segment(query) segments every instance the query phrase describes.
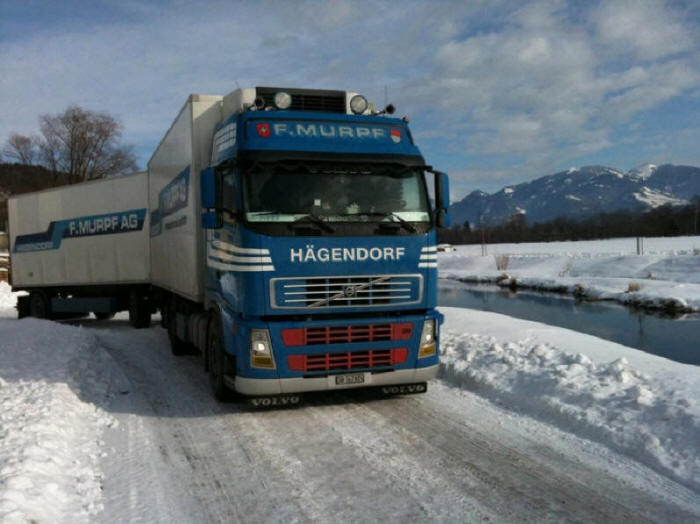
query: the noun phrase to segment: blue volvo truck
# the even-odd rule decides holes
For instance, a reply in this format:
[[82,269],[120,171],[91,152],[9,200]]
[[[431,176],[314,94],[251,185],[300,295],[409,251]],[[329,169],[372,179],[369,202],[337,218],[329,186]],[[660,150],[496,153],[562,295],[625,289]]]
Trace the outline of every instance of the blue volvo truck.
[[[121,202],[120,198],[85,199],[84,205],[100,200],[115,214],[124,208],[144,207],[144,218],[135,230],[119,229],[117,237],[123,244],[134,243],[128,257],[124,248],[94,251],[94,235],[66,239],[56,250],[37,252],[79,265],[98,259],[100,264],[84,267],[86,285],[66,287],[60,274],[48,287],[31,287],[26,310],[46,314],[49,308],[96,311],[105,318],[118,309],[128,308],[134,327],[148,327],[150,314],[159,310],[175,356],[200,350],[216,397],[223,401],[235,392],[252,397],[259,405],[297,403],[300,393],[376,386],[388,393],[424,392],[438,368],[440,315],[437,309],[436,228],[448,225],[449,190],[447,176],[426,164],[404,119],[394,118],[392,105],[378,109],[359,94],[342,91],[259,87],[235,90],[227,96],[190,95],[148,162],[143,202]],[[25,256],[28,276],[44,265],[33,251]],[[139,261],[138,279],[119,281],[126,265]],[[98,215],[104,211],[85,208],[83,215]],[[93,278],[102,267],[105,277]],[[38,222],[34,229],[52,228]],[[108,235],[99,240],[111,246]],[[65,276],[76,273],[67,266]]]
[[[234,391],[264,401],[296,401],[300,392],[383,386],[385,392],[422,392],[438,369],[440,315],[437,309],[436,227],[448,225],[449,188],[446,175],[427,166],[404,119],[392,118],[392,106],[377,111],[362,95],[341,91],[257,87],[237,90],[224,97],[191,95],[149,162],[152,282],[174,352],[181,355],[194,345],[202,351],[215,396],[223,400]],[[429,199],[428,180],[433,184],[434,203]]]

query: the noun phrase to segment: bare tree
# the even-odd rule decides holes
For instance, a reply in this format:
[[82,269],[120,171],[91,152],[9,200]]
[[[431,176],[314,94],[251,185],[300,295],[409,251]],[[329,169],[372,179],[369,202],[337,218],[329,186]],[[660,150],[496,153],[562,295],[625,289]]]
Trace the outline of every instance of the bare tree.
[[7,141],[3,151],[4,155],[22,164],[32,165],[38,156],[38,142],[36,137],[31,137],[23,135],[14,132]]
[[123,127],[115,118],[108,114],[89,111],[77,106],[70,106],[62,113],[55,115],[41,115],[40,120],[40,127],[42,135],[39,145],[40,157],[43,164],[57,176],[60,173],[67,173],[70,184],[93,179],[135,171],[137,167],[132,149],[119,143]]

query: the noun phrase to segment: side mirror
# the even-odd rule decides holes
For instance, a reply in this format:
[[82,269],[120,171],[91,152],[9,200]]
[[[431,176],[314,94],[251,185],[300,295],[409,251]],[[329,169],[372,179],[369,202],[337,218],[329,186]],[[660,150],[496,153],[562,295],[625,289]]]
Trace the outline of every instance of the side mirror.
[[208,211],[202,213],[201,218],[201,224],[203,229],[218,229],[223,227],[223,218],[221,212],[215,211]]
[[217,184],[217,176],[215,171],[211,166],[202,170],[200,174],[200,197],[202,210],[201,225],[203,229],[217,229],[223,227],[223,217],[221,212],[217,208],[217,190],[220,184]]
[[449,179],[446,173],[442,172],[435,172],[435,183],[436,213],[435,217],[437,227],[449,227],[451,223],[450,216],[448,210],[450,204],[449,187]]
[[201,207],[204,209],[208,209],[215,208],[217,204],[217,188],[215,170],[209,167],[202,170],[200,176],[200,187]]

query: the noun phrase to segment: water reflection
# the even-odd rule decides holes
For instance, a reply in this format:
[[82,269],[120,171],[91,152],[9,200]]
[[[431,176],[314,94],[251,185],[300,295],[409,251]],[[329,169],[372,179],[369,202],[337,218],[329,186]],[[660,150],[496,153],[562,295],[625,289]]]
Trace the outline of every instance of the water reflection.
[[517,292],[491,285],[471,284],[440,280],[439,305],[485,310],[570,329],[589,334],[681,362],[700,365],[700,314],[675,316],[646,312],[610,302],[595,302],[581,301],[568,296],[524,290]]

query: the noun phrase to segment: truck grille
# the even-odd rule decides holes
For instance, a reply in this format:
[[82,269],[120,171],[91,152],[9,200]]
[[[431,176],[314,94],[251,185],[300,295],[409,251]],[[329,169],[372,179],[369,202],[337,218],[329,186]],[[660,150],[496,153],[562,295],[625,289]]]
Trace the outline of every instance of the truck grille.
[[277,92],[284,91],[290,94],[292,98],[292,103],[289,110],[296,111],[316,111],[346,114],[345,91],[319,90],[311,90],[280,88],[266,87],[256,87],[256,94],[264,99],[265,105],[274,107],[274,97]]
[[369,342],[410,339],[413,332],[413,323],[396,323],[361,325],[320,326],[300,328],[290,328],[282,330],[282,338],[285,346],[297,346],[346,343]]
[[369,369],[396,365],[406,361],[408,353],[406,347],[396,349],[370,350],[361,351],[299,355],[287,355],[287,362],[290,370],[307,372],[314,371],[326,371],[360,369]]
[[270,280],[271,303],[273,308],[316,309],[386,307],[415,304],[422,300],[423,278],[421,274],[410,274],[408,275],[378,275],[318,277],[274,278]]

